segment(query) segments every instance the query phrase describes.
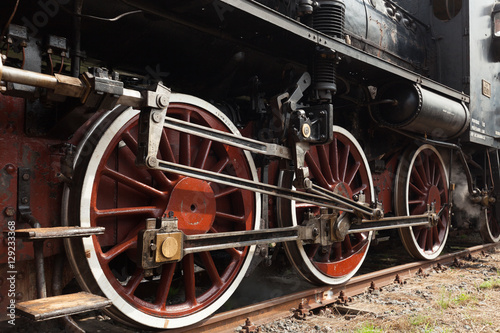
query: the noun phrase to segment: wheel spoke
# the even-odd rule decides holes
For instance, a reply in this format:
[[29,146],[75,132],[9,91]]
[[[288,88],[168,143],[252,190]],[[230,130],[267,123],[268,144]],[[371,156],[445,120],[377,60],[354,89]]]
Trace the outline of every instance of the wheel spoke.
[[235,187],[228,187],[223,190],[215,194],[214,195],[214,196],[216,199],[233,194],[238,191],[240,191],[241,190]]
[[329,163],[327,155],[325,146],[324,145],[322,146],[318,146],[316,147],[318,155],[322,173],[324,176],[327,182],[332,183],[334,183],[334,180],[330,164]]
[[417,170],[418,169],[413,169],[411,173],[411,179],[415,185],[417,187],[420,189],[425,189],[426,187],[426,186],[420,175]]
[[162,158],[166,161],[173,162],[171,163],[176,163],[176,159],[171,146],[170,140],[167,135],[167,132],[164,130],[162,133],[162,135],[159,148]]
[[229,253],[233,261],[239,261],[243,256],[244,252],[236,249],[234,248],[228,248],[230,249],[225,249],[225,252]]
[[312,157],[310,153],[307,153],[305,158],[307,165],[309,168],[311,173],[317,181],[318,185],[324,188],[332,190],[331,189],[331,187],[327,182],[321,170],[317,164]]
[[437,166],[435,161],[433,161],[432,163],[432,167],[431,176],[432,174],[431,181],[431,185],[437,185],[439,184],[435,182],[436,176],[436,174]]
[[158,198],[163,198],[165,197],[164,193],[160,191],[155,188],[141,182],[109,168],[110,167],[104,167],[103,174],[106,176],[143,194]]
[[210,149],[212,145],[212,141],[207,139],[204,139],[201,144],[195,161],[193,166],[196,168],[204,169],[206,164],[208,155],[209,155]]
[[345,144],[343,154],[341,160],[339,161],[340,167],[340,171],[339,178],[340,180],[345,182],[345,179],[349,161],[350,147],[351,149],[350,144]]
[[218,173],[222,172],[224,169],[229,163],[229,158],[226,157],[226,158],[219,161],[211,170],[212,171]]
[[434,184],[434,185],[439,186],[441,181],[441,173],[438,173],[436,179],[435,183]]
[[[431,228],[432,232],[432,245],[441,243],[440,242],[439,235],[439,230],[437,226],[435,226]],[[431,249],[432,251],[432,248]]]
[[339,260],[343,259],[342,252],[342,247],[341,242],[335,242],[333,245],[335,257],[335,261],[339,261]]
[[363,185],[357,188],[352,191],[353,195],[356,194],[358,194],[368,189],[368,185],[366,184],[361,184]]
[[419,154],[417,158],[417,161],[415,161],[415,167],[421,178],[424,183],[429,180],[427,178],[428,173],[426,173],[424,166],[424,162],[423,162],[421,154]]
[[346,253],[352,253],[353,251],[353,247],[351,243],[351,240],[349,235],[346,235],[346,236],[343,242],[343,245],[346,251]]
[[420,196],[424,197],[425,195],[425,193],[418,187],[414,184],[410,182],[410,191],[411,191],[415,193]]
[[330,161],[330,165],[332,169],[332,175],[335,181],[339,181],[340,180],[339,173],[339,163],[338,158],[339,154],[338,147],[338,141],[336,136],[333,141],[330,145],[330,152],[329,157]]
[[[180,164],[182,164],[186,166],[191,166],[191,147],[192,149],[191,142],[191,135],[187,133],[183,132],[180,132],[180,148],[179,146],[180,154]],[[189,122],[190,122],[190,116],[191,118],[190,112],[186,113],[184,117],[184,121]]]
[[358,160],[358,162],[354,163],[347,175],[345,181],[348,185],[351,185],[352,182],[360,169],[361,164]]
[[429,185],[431,182],[430,161],[430,160],[429,156],[422,154],[423,155],[423,159],[425,163],[424,166],[425,166],[425,170],[427,178],[427,181]]
[[215,265],[212,257],[209,252],[201,252],[199,254],[201,258],[203,263],[212,283],[218,287],[222,286],[222,281]]
[[95,209],[94,214],[96,219],[113,217],[136,216],[154,217],[160,215],[161,215],[161,209],[151,206],[145,206],[141,207],[131,207],[123,208],[101,209],[103,210]]
[[129,238],[118,244],[112,247],[111,249],[104,253],[101,253],[101,258],[107,263],[111,262],[114,259],[119,255],[124,252],[130,249],[138,247],[137,246],[137,236],[136,236]]
[[[170,180],[166,176],[164,173],[158,170],[148,169],[150,168],[143,169],[139,168],[139,170],[144,170],[151,175],[154,179],[161,187],[166,189],[170,188],[172,184]],[[138,150],[138,144],[136,139],[132,135],[129,130],[122,135],[122,139],[133,154],[135,156],[137,156]]]
[[418,241],[421,249],[425,250],[426,248],[426,242],[427,238],[428,230],[427,228],[422,228],[420,234],[419,232],[419,236]]
[[426,248],[425,246],[424,250],[427,249],[428,251],[432,251],[433,245],[433,228],[428,228],[427,231]]
[[246,220],[244,215],[240,216],[235,215],[221,212],[216,212],[216,217],[225,220],[232,221],[240,223],[244,223]]
[[156,307],[163,310],[166,308],[166,304],[169,292],[175,271],[177,263],[173,263],[165,264],[162,268],[161,278],[157,292],[155,301],[154,303]]
[[140,268],[137,268],[125,287],[124,287],[126,295],[132,295],[136,292],[135,291],[140,284],[143,278],[144,269]]
[[185,290],[185,296],[186,302],[192,306],[197,304],[195,286],[195,282],[194,259],[194,254],[188,254],[183,258],[182,262],[183,274],[183,278]]

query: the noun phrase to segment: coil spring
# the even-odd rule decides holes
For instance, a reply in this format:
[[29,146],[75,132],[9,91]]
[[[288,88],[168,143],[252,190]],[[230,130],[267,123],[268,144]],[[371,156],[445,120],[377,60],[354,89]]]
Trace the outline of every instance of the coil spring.
[[[343,0],[327,0],[323,1],[318,1],[318,5],[313,14],[313,28],[332,37],[344,38],[345,14],[345,5]],[[313,74],[314,86],[317,92],[317,97],[321,100],[331,100],[333,95],[337,90],[336,80],[337,72],[337,63],[335,55],[331,54],[329,50],[318,49],[314,58]]]
[[339,0],[335,0],[333,1],[329,0],[327,1],[318,1],[319,5],[314,12],[313,17],[313,28],[330,36],[340,38],[344,38],[345,14],[345,5],[343,1]]
[[[336,83],[337,65],[335,60],[330,55],[326,54],[321,51],[317,51],[315,59],[314,64],[313,74],[315,82],[314,86],[316,90],[323,91],[328,91],[332,94],[336,93],[337,88]],[[329,98],[325,96],[320,99]]]

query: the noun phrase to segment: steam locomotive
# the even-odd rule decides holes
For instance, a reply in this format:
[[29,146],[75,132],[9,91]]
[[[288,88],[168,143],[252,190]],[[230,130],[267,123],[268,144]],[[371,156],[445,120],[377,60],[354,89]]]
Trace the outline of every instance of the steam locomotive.
[[[155,329],[187,327],[206,319],[226,302],[246,274],[281,245],[298,273],[311,283],[342,284],[352,277],[362,264],[372,240],[388,230],[398,229],[404,246],[415,259],[433,259],[443,251],[451,226],[478,231],[486,243],[500,240],[495,184],[499,185],[500,116],[497,111],[500,50],[500,3],[490,0],[260,0],[161,0],[13,0],[2,1],[0,47],[0,191],[2,234],[0,297],[3,319],[12,320],[21,314],[40,321],[103,307],[116,320],[131,326]],[[84,293],[61,295],[63,287],[74,277]]]

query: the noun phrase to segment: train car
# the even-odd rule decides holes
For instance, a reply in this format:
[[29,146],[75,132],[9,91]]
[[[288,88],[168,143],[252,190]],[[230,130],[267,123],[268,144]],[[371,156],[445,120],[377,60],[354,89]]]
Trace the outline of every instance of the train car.
[[[110,0],[3,0],[0,13],[0,191],[2,234],[0,265],[0,303],[3,319],[13,324],[19,314],[38,321],[64,317],[69,325],[73,314],[101,308],[118,322],[145,329],[171,329],[191,326],[209,317],[227,301],[244,277],[262,260],[270,261],[275,244],[281,242],[290,261],[302,278],[317,284],[343,284],[352,277],[362,264],[373,238],[396,228],[406,249],[416,259],[434,259],[443,251],[451,226],[479,232],[485,242],[500,241],[496,184],[500,184],[499,170],[500,126],[497,95],[500,66],[500,3],[492,0],[238,0]],[[74,278],[83,292],[61,295],[64,286]]]

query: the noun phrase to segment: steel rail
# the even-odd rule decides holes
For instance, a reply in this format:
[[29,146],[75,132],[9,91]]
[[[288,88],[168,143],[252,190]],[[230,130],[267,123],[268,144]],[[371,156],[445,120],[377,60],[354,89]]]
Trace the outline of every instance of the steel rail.
[[337,286],[321,286],[244,307],[214,315],[202,322],[182,329],[165,331],[170,333],[174,332],[179,333],[184,332],[197,333],[195,332],[217,333],[234,332],[237,327],[244,325],[247,318],[255,325],[260,325],[279,319],[292,316],[292,309],[298,309],[300,304],[307,310],[312,310],[336,303],[337,301],[363,293],[371,287],[379,288],[415,276],[419,271],[428,269],[439,264],[451,264],[457,259],[491,250],[499,247],[500,243],[475,246],[456,252],[443,255],[433,260],[409,263],[354,277],[345,284]]

